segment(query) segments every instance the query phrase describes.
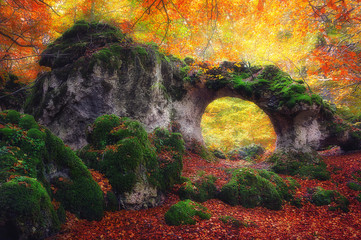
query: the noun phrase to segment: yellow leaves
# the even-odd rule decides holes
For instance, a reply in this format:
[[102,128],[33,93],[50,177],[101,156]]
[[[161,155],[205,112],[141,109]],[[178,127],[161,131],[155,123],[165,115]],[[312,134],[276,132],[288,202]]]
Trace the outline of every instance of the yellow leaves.
[[269,149],[273,147],[275,143],[276,135],[274,132],[273,127],[267,115],[253,103],[247,102],[240,99],[232,98],[222,98],[213,102],[208,106],[204,115],[203,115],[201,124],[203,136],[207,145],[213,148],[223,149],[225,152],[237,147],[254,143],[260,144]]

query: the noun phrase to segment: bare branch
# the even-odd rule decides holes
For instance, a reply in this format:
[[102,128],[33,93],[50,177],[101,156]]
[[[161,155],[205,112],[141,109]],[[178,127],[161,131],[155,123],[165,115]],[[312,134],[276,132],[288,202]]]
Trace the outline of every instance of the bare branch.
[[12,42],[21,47],[35,47],[34,45],[30,45],[26,44],[25,45],[20,43],[12,37],[6,34],[1,31],[0,30],[0,35],[1,35],[11,40]]

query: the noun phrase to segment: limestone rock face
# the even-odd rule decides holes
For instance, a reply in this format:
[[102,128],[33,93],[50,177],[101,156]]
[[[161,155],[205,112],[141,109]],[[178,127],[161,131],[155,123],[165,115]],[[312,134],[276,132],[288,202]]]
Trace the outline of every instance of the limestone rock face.
[[[165,56],[154,47],[136,44],[123,38],[107,40],[103,38],[96,52],[83,56],[75,55],[79,58],[60,64],[51,64],[53,60],[47,58],[45,62],[50,64],[53,70],[41,76],[25,109],[27,113],[33,114],[43,124],[47,126],[70,146],[77,149],[86,145],[85,131],[88,124],[92,123],[98,116],[105,114],[113,114],[130,117],[143,123],[149,132],[156,127],[168,127],[171,122],[178,122],[180,130],[188,146],[194,141],[203,143],[200,124],[205,108],[215,99],[223,97],[236,97],[254,102],[269,116],[277,135],[277,149],[284,151],[296,151],[307,152],[324,148],[332,144],[339,145],[345,149],[359,149],[361,136],[348,127],[337,122],[337,118],[319,96],[310,93],[302,83],[292,80],[289,76],[273,66],[261,68],[251,68],[241,63],[223,63],[217,68],[204,73],[207,66],[198,66],[199,71],[192,69],[184,62],[174,58]],[[91,28],[72,40],[76,45],[80,35],[83,42],[92,34]],[[59,39],[53,44],[61,46],[63,39]],[[46,56],[52,55],[52,51],[48,50]],[[226,72],[233,71],[232,77]]]

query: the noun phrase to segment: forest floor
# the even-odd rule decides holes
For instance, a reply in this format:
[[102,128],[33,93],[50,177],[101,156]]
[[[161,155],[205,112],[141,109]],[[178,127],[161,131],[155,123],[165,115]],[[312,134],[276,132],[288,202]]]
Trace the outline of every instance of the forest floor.
[[[247,208],[240,206],[231,206],[217,199],[211,199],[202,204],[212,212],[211,220],[203,220],[194,225],[169,226],[165,223],[164,214],[172,205],[179,201],[179,197],[174,193],[168,194],[163,205],[153,208],[139,211],[125,210],[113,212],[106,212],[104,217],[100,222],[80,220],[73,215],[67,212],[67,219],[59,234],[49,239],[167,239],[361,239],[361,204],[356,198],[359,192],[352,190],[345,185],[351,180],[354,172],[361,169],[361,152],[345,154],[339,154],[332,152],[325,152],[323,157],[331,174],[331,179],[327,181],[304,179],[293,177],[302,185],[295,194],[303,199],[302,209],[286,203],[282,210],[276,211],[267,209],[263,207]],[[257,168],[267,168],[267,164],[262,161],[254,164],[244,161],[221,160],[216,163],[209,163],[194,154],[188,152],[184,159],[183,176],[193,177],[200,173],[207,174],[212,174],[218,177],[216,184],[218,188],[227,182],[230,177],[226,169],[247,166]],[[325,189],[336,190],[345,196],[350,200],[350,211],[346,213],[340,210],[333,211],[329,210],[329,206],[316,206],[307,201],[308,194],[306,189],[319,186]],[[246,226],[236,227],[224,224],[219,218],[228,215],[249,224]]]

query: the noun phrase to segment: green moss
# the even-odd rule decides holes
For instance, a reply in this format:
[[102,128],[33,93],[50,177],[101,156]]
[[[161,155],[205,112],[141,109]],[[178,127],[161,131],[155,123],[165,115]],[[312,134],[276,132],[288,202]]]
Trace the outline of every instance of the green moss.
[[120,141],[119,142],[116,149],[114,150],[111,149],[104,152],[104,158],[102,162],[101,160],[100,167],[101,171],[108,177],[110,183],[113,187],[115,191],[119,193],[130,192],[136,183],[137,179],[135,172],[140,163],[144,163],[144,150],[138,139],[134,138],[127,138]]
[[361,191],[361,184],[360,184],[356,182],[348,182],[347,185],[349,188],[355,191]]
[[327,166],[322,160],[317,153],[305,153],[299,152],[301,153],[291,152],[286,153],[284,152],[276,152],[267,160],[272,163],[273,163],[272,170],[277,173],[284,174],[295,175],[308,178],[321,180],[326,180],[330,179],[330,174],[327,170]]
[[148,56],[148,52],[147,51],[144,47],[140,46],[136,46],[135,48],[134,46],[134,50],[137,54],[144,55]]
[[199,202],[204,202],[210,199],[214,198],[217,190],[215,184],[216,178],[212,175],[207,175],[209,176],[205,176],[198,180],[193,183],[188,179],[186,180],[178,191],[178,195],[179,195],[181,200],[188,199],[190,199]]
[[289,200],[293,199],[294,190],[294,186],[288,184],[276,174],[263,170],[258,170],[243,168],[234,171],[232,178],[229,183],[228,183],[223,186],[219,195],[220,199],[232,205],[236,205],[239,204],[245,207],[250,207],[263,206],[270,209],[275,210],[281,209],[283,200]]
[[27,135],[29,138],[43,140],[45,139],[45,133],[42,132],[36,128],[31,128],[27,133]]
[[89,23],[83,20],[79,21],[77,21],[72,27],[64,32],[62,36],[63,39],[67,39],[72,38],[78,36],[79,36],[80,38],[81,34],[86,34],[90,28]]
[[196,222],[195,217],[197,216],[202,219],[210,219],[211,215],[212,214],[208,213],[208,209],[201,205],[190,200],[184,200],[186,201],[181,201],[172,206],[165,214],[165,220],[168,225],[173,225],[177,226],[182,225],[195,224]]
[[220,216],[219,219],[221,221],[225,224],[228,225],[230,225],[236,228],[245,227],[255,226],[257,225],[253,222],[249,222],[240,220],[235,218],[231,216]]
[[256,99],[260,97],[263,92],[269,92],[278,98],[278,104],[276,108],[280,107],[285,106],[289,108],[293,108],[296,104],[303,103],[310,105],[314,104],[323,105],[323,101],[319,95],[309,93],[303,81],[296,81],[292,79],[289,75],[283,72],[275,66],[270,65],[263,68],[262,72],[255,77],[251,79],[248,77],[252,76],[250,72],[246,71],[241,72],[234,75],[232,80],[233,88],[246,98],[251,99]]
[[60,229],[60,223],[58,217],[51,203],[51,200],[46,190],[36,179],[24,177],[16,177],[10,181],[2,184],[0,187],[0,222],[5,223],[10,222],[15,224],[17,231],[23,235],[27,236],[30,239],[40,239],[46,237]]
[[109,191],[109,193],[108,191],[105,198],[106,210],[109,211],[117,211],[119,208],[119,204],[116,196],[113,191]]
[[183,167],[182,160],[185,149],[184,145],[184,141],[180,133],[170,133],[167,129],[161,128],[156,128],[153,133],[153,137],[152,139],[157,152],[162,154],[158,155],[159,167],[159,181],[161,185],[161,190],[170,190],[174,185],[180,181],[180,177]]
[[0,137],[1,135],[2,139],[7,140],[13,138],[11,137],[15,135],[17,131],[14,129],[10,129],[12,128],[4,127],[6,128],[1,128],[0,131]]
[[85,176],[86,177],[78,177],[73,180],[65,181],[57,181],[54,185],[59,188],[54,195],[57,200],[63,204],[65,208],[80,217],[90,220],[100,220],[103,216],[103,195],[98,184],[94,180],[89,178]]
[[316,205],[319,206],[327,205],[331,205],[331,203],[335,203],[328,209],[333,210],[340,209],[345,212],[349,211],[348,207],[349,203],[348,199],[335,190],[326,190],[321,187],[317,187],[314,189],[310,190],[312,194],[311,198],[311,202]]
[[6,123],[18,124],[21,116],[20,113],[14,110],[7,110],[2,113],[6,114],[5,119],[4,118],[5,122]]
[[89,143],[100,149],[104,149],[106,145],[110,143],[110,138],[109,134],[111,130],[120,124],[120,118],[114,115],[104,115],[97,118],[94,123],[91,127],[92,128],[91,132],[87,134],[87,139]]
[[64,146],[62,140],[55,136],[48,130],[46,130],[45,143],[46,152],[45,155],[45,162],[54,162],[59,168],[69,169],[70,180],[66,181],[58,181],[54,182],[54,186],[58,188],[55,198],[64,205],[65,209],[78,215],[79,217],[91,220],[99,220],[103,215],[103,209],[104,201],[102,192],[99,186],[92,178],[90,173],[84,164],[70,148]]
[[35,120],[33,116],[26,114],[24,115],[26,116],[21,117],[20,121],[19,122],[19,126],[22,128],[26,130],[28,130],[32,128],[38,129],[39,127]]
[[158,153],[164,150],[170,150],[175,151],[181,154],[183,154],[185,150],[184,141],[181,134],[179,133],[170,133],[167,129],[163,128],[156,128],[154,131],[154,138],[153,140]]
[[226,203],[231,205],[234,206],[239,204],[238,197],[239,194],[237,180],[234,178],[231,180],[222,187],[221,192],[219,195],[219,198]]

